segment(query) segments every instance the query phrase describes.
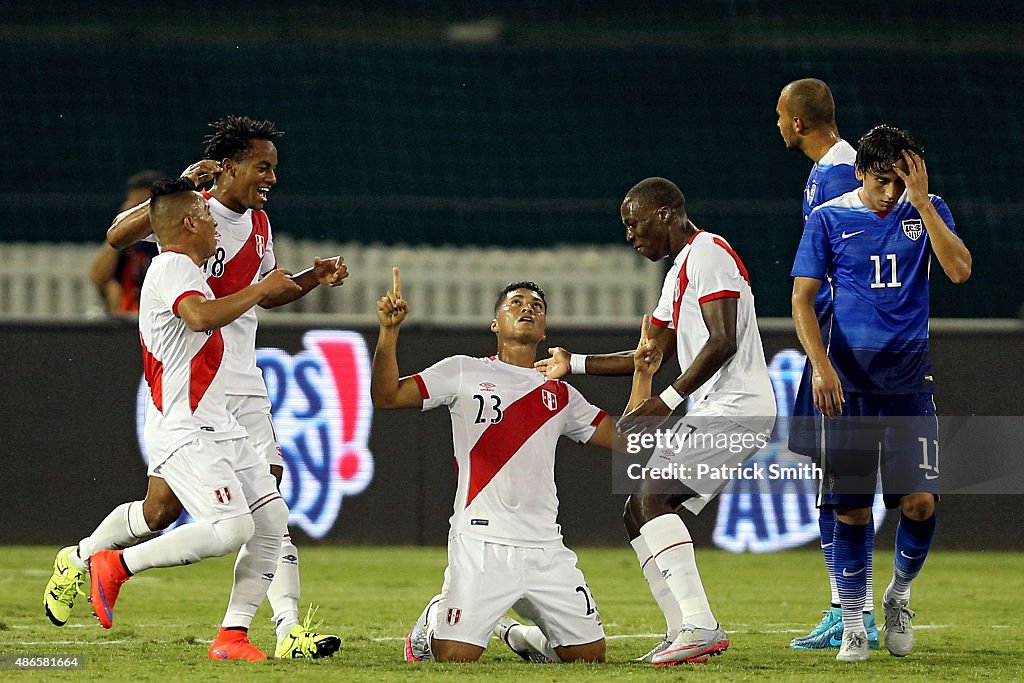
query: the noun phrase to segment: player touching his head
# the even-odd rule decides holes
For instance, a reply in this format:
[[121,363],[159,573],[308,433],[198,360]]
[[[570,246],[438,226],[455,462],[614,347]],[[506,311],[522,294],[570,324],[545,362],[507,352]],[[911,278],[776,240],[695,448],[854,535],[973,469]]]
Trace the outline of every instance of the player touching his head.
[[[971,275],[972,257],[956,233],[953,218],[944,200],[928,192],[928,178],[922,150],[906,131],[881,124],[861,137],[856,155],[856,173],[863,186],[816,208],[808,218],[794,264],[792,302],[795,327],[813,370],[812,385],[814,403],[824,415],[824,474],[819,495],[820,505],[836,509],[833,555],[844,626],[839,661],[866,661],[870,650],[862,616],[866,598],[867,530],[879,467],[885,505],[902,510],[896,536],[894,575],[883,597],[887,649],[895,656],[906,656],[914,641],[909,604],[911,582],[921,570],[932,541],[939,488],[937,428],[929,347],[929,271],[933,254],[952,283],[964,283]],[[826,348],[814,310],[815,297],[828,277],[833,291],[833,318],[830,341]]]
[[139,328],[145,374],[149,390],[145,436],[151,473],[161,477],[197,521],[123,550],[99,550],[90,556],[91,604],[104,629],[113,626],[115,604],[122,586],[133,575],[150,568],[186,565],[239,550],[232,592],[221,630],[211,649],[211,657],[256,660],[267,658],[247,638],[248,627],[263,600],[277,561],[281,540],[288,518],[288,509],[278,493],[275,480],[246,437],[246,432],[227,408],[223,328],[260,302],[291,295],[300,287],[278,270],[230,295],[216,299],[199,266],[216,251],[216,226],[208,205],[188,178],[156,183],[147,212],[164,249],[153,261],[140,294]]
[[[605,657],[605,638],[597,606],[573,552],[564,546],[557,519],[558,502],[554,477],[555,449],[559,436],[610,449],[615,431],[611,419],[566,382],[545,379],[533,369],[539,343],[545,338],[548,309],[543,290],[533,282],[514,282],[500,291],[490,328],[497,338],[497,353],[485,359],[460,355],[449,357],[414,375],[400,378],[396,356],[399,328],[409,311],[395,268],[393,289],[377,302],[380,332],[373,360],[371,395],[375,407],[383,409],[447,407],[451,413],[458,482],[448,546],[448,564],[441,593],[430,601],[406,639],[406,660],[477,661],[494,632],[525,660],[602,662]],[[527,626],[502,618],[512,607],[537,625]]]
[[[189,166],[183,174],[197,184],[213,180],[213,186],[204,195],[218,224],[216,251],[201,266],[212,291],[220,298],[242,290],[276,268],[271,226],[264,208],[277,179],[278,154],[275,141],[283,134],[272,122],[228,115],[210,124],[211,133],[204,140],[205,159]],[[46,613],[52,622],[61,627],[69,618],[78,584],[83,581],[89,555],[101,548],[124,548],[170,526],[182,513],[182,504],[160,476],[151,474],[145,500],[123,504],[114,510],[89,537],[59,552],[44,597]],[[223,329],[225,390],[228,395],[228,408],[248,434],[248,438],[280,484],[284,461],[271,421],[271,406],[265,384],[255,358],[257,315],[250,308]],[[268,594],[278,637],[277,658],[318,657],[333,654],[341,644],[337,636],[314,633],[309,613],[304,623],[299,624],[299,553],[286,532],[275,577]],[[340,256],[328,259],[315,258],[311,268],[289,277],[297,286],[258,303],[268,309],[294,301],[319,285],[340,286],[349,273]],[[117,215],[107,235],[110,245],[121,249],[152,234],[148,201]]]

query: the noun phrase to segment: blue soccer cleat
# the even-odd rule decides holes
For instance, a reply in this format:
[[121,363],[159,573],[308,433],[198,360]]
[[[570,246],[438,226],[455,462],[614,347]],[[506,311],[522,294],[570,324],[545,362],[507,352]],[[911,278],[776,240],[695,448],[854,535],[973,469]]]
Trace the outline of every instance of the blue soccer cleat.
[[819,623],[809,634],[793,639],[790,643],[790,647],[794,649],[832,649],[839,648],[842,643],[843,626],[841,609],[837,607],[833,607],[823,611],[823,617]]

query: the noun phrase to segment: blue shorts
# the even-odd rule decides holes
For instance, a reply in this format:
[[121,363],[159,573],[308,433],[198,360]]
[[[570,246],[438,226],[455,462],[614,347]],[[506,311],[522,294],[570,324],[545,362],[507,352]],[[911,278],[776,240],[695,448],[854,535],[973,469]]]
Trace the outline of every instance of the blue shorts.
[[790,420],[788,449],[794,453],[816,459],[820,459],[821,447],[821,413],[814,404],[812,387],[811,366],[810,362],[806,361],[796,394]]
[[890,509],[899,507],[901,496],[913,493],[931,493],[938,498],[939,491],[938,446],[938,428],[933,397],[931,393],[892,395],[846,393],[842,417],[823,419],[825,449],[822,459],[823,476],[819,488],[818,505],[825,507],[870,508],[880,471],[885,506]]

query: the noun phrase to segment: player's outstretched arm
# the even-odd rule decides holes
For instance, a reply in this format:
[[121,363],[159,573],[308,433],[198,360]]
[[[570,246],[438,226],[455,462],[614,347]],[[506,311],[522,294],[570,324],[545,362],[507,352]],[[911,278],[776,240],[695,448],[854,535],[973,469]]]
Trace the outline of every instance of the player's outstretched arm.
[[[577,355],[569,352],[560,346],[549,349],[550,357],[536,362],[534,367],[549,379],[560,379],[568,374],[582,374],[612,376],[622,376],[631,374],[634,368],[632,359],[634,351],[630,350],[606,354]],[[650,337],[660,349],[664,357],[670,356],[674,351],[675,337],[671,329],[651,325]]]
[[275,270],[259,281],[231,295],[218,299],[207,299],[200,295],[191,296],[181,301],[178,307],[179,316],[183,319],[191,330],[198,332],[220,328],[230,323],[267,297],[275,297],[298,287],[283,271]]
[[651,396],[653,377],[661,366],[663,355],[661,350],[651,335],[652,327],[649,316],[645,315],[642,321],[640,339],[632,357],[634,368],[631,391],[624,413],[628,413],[639,405],[643,401]]
[[291,292],[277,299],[264,302],[260,305],[265,308],[272,308],[290,303],[300,298],[320,285],[333,287],[342,285],[349,273],[342,256],[337,256],[326,259],[314,257],[313,266],[290,277],[301,288],[295,292]]
[[379,335],[372,362],[371,385],[371,397],[374,407],[385,409],[402,408],[421,408],[423,399],[418,386],[411,377],[400,378],[397,360],[397,343],[400,326],[408,314],[409,308],[407,303],[402,297],[399,271],[396,266],[393,270],[393,288],[377,301],[377,314],[380,325]]
[[812,367],[812,384],[814,404],[825,415],[831,417],[841,414],[845,399],[839,378],[828,357],[814,310],[814,302],[823,280],[795,276],[792,295],[792,315],[798,337]]

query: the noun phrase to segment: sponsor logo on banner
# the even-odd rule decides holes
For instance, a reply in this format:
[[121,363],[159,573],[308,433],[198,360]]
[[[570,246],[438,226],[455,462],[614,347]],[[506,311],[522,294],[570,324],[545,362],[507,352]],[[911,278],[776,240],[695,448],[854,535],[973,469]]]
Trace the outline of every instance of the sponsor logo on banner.
[[[361,494],[373,479],[374,461],[368,447],[372,410],[369,394],[370,364],[365,341],[358,333],[339,331],[308,331],[303,338],[303,350],[294,355],[278,348],[261,348],[256,350],[257,364],[262,370],[272,408],[273,425],[284,461],[284,477],[281,484],[281,492],[291,512],[290,521],[312,537],[322,538],[334,525],[340,512],[343,497]],[[143,435],[149,388],[142,379],[137,398],[137,436],[143,458],[148,462]]]
[[922,235],[924,231],[923,223],[922,219],[906,219],[901,221],[901,224],[904,234],[913,241],[917,241]]

